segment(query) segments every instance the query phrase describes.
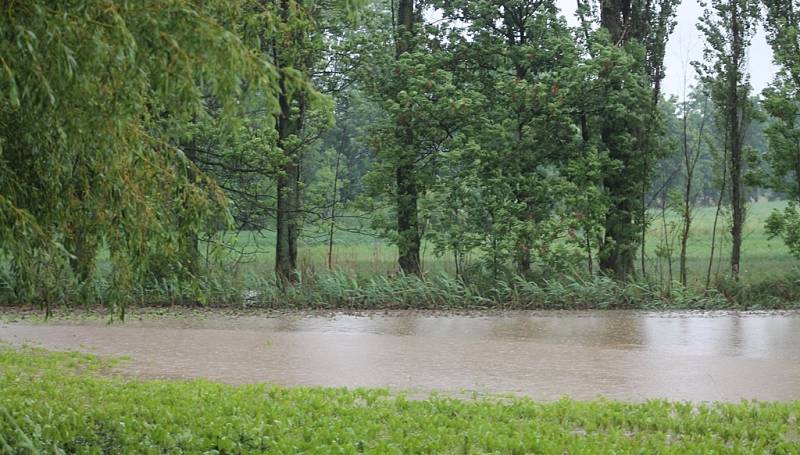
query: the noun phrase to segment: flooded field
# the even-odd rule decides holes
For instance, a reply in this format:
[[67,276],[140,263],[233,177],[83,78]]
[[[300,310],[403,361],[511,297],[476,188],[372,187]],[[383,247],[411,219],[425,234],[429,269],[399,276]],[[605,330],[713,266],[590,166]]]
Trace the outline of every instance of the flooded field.
[[289,386],[306,385],[360,387],[386,387],[403,391],[526,395],[539,400],[554,400],[566,395],[576,399],[606,398],[639,401],[651,398],[700,401],[779,400],[800,400],[800,313],[763,314],[603,312],[508,313],[501,315],[463,315],[453,316],[405,313],[319,316],[305,315],[189,318],[135,321],[111,325],[102,322],[33,324],[25,322],[0,323],[0,340],[16,344],[28,343],[56,350],[81,350],[102,355],[131,357],[121,368],[124,373],[144,378],[206,378],[232,383],[266,382]]

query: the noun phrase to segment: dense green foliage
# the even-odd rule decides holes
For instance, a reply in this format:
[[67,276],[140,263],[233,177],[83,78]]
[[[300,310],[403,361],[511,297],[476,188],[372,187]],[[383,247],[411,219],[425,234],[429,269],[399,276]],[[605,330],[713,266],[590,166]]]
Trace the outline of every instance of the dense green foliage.
[[90,284],[99,247],[104,243],[110,252],[117,301],[123,301],[131,283],[141,283],[157,265],[152,261],[161,256],[173,259],[171,265],[179,273],[184,262],[175,260],[190,234],[226,225],[225,200],[215,182],[198,172],[175,143],[190,136],[190,121],[206,116],[204,97],[214,96],[223,115],[233,116],[242,83],[260,91],[268,104],[275,104],[274,67],[261,59],[221,22],[226,19],[240,22],[242,11],[226,2],[209,2],[204,8],[183,0],[109,3],[88,0],[68,2],[15,2],[3,6],[1,19],[0,128],[0,241],[13,266],[15,291],[20,299],[56,300],[67,286]]
[[800,198],[800,120],[800,36],[797,29],[799,4],[795,1],[778,2],[774,1],[766,1],[766,26],[768,33],[768,39],[774,50],[776,62],[780,64],[780,70],[772,86],[765,91],[765,107],[774,120],[766,132],[769,142],[769,151],[768,158],[773,172],[770,181],[770,187],[785,194],[791,202],[783,212],[776,211],[769,220],[768,229],[773,236],[782,238],[796,257],[800,257],[800,216],[797,210],[797,204]]
[[[759,196],[798,198],[798,71],[795,2],[764,2],[766,28],[781,71],[761,100],[751,95],[743,60],[762,4],[747,0],[712,1],[699,24],[708,39],[705,61],[696,65],[701,79],[679,100],[662,96],[664,48],[674,25],[676,0],[579,2],[577,27],[570,27],[554,1],[387,0],[238,0],[234,1],[148,0],[144,2],[77,0],[55,4],[37,0],[7,3],[0,14],[0,296],[11,303],[108,305],[120,309],[131,302],[175,301],[210,303],[226,288],[224,301],[243,301],[245,294],[317,295],[325,268],[333,281],[392,281],[398,271],[430,283],[440,271],[460,287],[481,289],[481,298],[507,300],[510,281],[548,290],[551,283],[584,283],[605,289],[605,276],[646,290],[660,301],[681,300],[671,293],[688,288],[699,296],[724,294],[728,276],[739,277],[761,264],[743,262],[749,200]],[[799,216],[794,202],[769,218],[766,229],[800,255]],[[388,244],[397,248],[391,268],[337,261],[341,243],[380,252]],[[694,211],[700,206],[715,206],[713,226],[694,239]],[[303,257],[306,245],[324,250],[324,261]],[[729,273],[720,273],[719,259],[731,259]],[[427,267],[447,261],[453,267]]]
[[576,402],[565,399],[551,403],[535,403],[527,399],[509,398],[462,400],[441,396],[416,401],[381,390],[355,389],[284,388],[261,385],[231,386],[205,381],[178,382],[126,380],[99,375],[108,363],[85,355],[49,352],[28,349],[0,349],[0,453],[94,453],[398,453],[636,453],[647,452],[670,453],[791,453],[797,450],[799,403],[690,404],[656,401],[634,404],[608,401]]

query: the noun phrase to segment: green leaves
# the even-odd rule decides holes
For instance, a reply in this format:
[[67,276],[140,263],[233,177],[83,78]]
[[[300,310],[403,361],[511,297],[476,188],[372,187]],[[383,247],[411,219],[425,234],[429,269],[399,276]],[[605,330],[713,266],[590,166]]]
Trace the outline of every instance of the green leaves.
[[786,208],[781,211],[776,209],[766,220],[765,229],[768,234],[770,239],[780,237],[788,247],[793,256],[800,259],[800,213],[796,202],[791,202]]
[[[277,88],[269,84],[269,67],[236,36],[221,26],[217,18],[193,2],[181,0],[154,0],[142,2],[107,2],[91,0],[74,0],[57,4],[45,2],[14,3],[0,11],[0,65],[0,95],[8,101],[0,109],[0,136],[3,146],[3,158],[0,162],[0,194],[4,194],[4,214],[12,219],[0,227],[0,239],[11,256],[20,290],[29,289],[17,296],[21,300],[49,301],[58,295],[49,293],[69,280],[54,277],[74,273],[79,282],[91,275],[98,244],[108,244],[114,264],[114,283],[137,281],[146,270],[147,258],[159,238],[167,238],[176,208],[196,226],[224,209],[214,183],[202,177],[190,178],[182,170],[187,164],[172,144],[186,137],[189,120],[205,116],[205,96],[214,96],[224,113],[231,114],[245,82],[268,100],[277,97]],[[23,231],[25,225],[30,223],[46,242],[35,243]],[[62,243],[70,247],[71,258],[57,247]],[[77,258],[84,262],[78,267],[64,267]],[[170,192],[177,187],[183,194],[177,200]],[[88,250],[75,254],[80,245]]]
[[654,400],[636,404],[603,400],[580,402],[565,399],[545,404],[522,398],[460,400],[436,395],[417,401],[381,389],[287,388],[260,385],[232,386],[205,381],[131,381],[99,375],[107,362],[82,354],[5,349],[0,352],[0,453],[14,453],[22,449],[52,453],[98,452],[133,453],[478,453],[639,453],[643,451],[659,453],[752,453],[757,452],[790,453],[796,450],[800,403],[756,402],[700,404]]

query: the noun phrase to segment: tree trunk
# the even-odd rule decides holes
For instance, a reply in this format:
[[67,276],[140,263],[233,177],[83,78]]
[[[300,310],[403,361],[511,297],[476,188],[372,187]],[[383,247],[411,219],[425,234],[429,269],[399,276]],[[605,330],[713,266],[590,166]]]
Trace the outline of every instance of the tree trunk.
[[686,173],[686,177],[683,202],[683,208],[682,219],[683,223],[680,242],[679,271],[681,285],[685,287],[687,284],[687,274],[686,265],[688,240],[692,219],[692,188],[694,168],[694,156],[689,150],[688,127],[689,116],[686,98],[686,77],[684,72],[683,99],[682,138],[683,144],[684,164]]
[[297,153],[287,147],[286,140],[297,131],[296,121],[291,118],[291,105],[286,95],[281,94],[279,98],[281,114],[278,120],[278,143],[285,155],[286,163],[281,167],[281,171],[276,180],[277,205],[276,222],[276,243],[275,268],[277,279],[282,285],[293,284],[298,281],[297,264],[297,246],[299,206],[299,167]]
[[713,265],[715,250],[717,228],[726,189],[728,164],[728,139],[726,137],[722,160],[723,168],[722,179],[719,196],[717,200],[714,220],[712,229],[711,248],[707,270],[706,285],[706,291],[710,287],[711,279],[711,273]]
[[744,205],[742,184],[742,137],[740,129],[740,117],[741,101],[739,95],[739,76],[740,66],[743,61],[743,46],[739,20],[738,0],[730,0],[731,34],[732,38],[731,49],[731,64],[728,70],[728,122],[730,145],[731,190],[732,222],[731,232],[732,236],[731,271],[733,278],[739,280],[740,258],[744,217]]
[[[410,119],[405,118],[406,113],[398,119],[398,131],[400,142],[404,147],[396,168],[398,252],[400,270],[406,274],[421,275],[420,249],[421,245],[418,216],[418,201],[419,191],[416,180],[413,149],[414,141],[414,131],[408,123]],[[410,50],[414,31],[414,0],[399,0],[397,19],[396,54],[397,59]]]
[[[192,276],[197,276],[200,272],[199,234],[195,228],[186,222],[188,221],[179,216],[178,225],[180,238],[178,239],[180,251],[180,259],[185,270]],[[196,178],[196,173],[193,165],[197,160],[197,149],[193,142],[182,148],[188,161],[186,168],[187,185],[194,185]]]
[[[693,214],[693,209],[695,202],[693,193],[693,183],[695,168],[700,156],[705,125],[706,117],[706,110],[708,103],[708,96],[704,100],[701,121],[697,137],[697,142],[694,150],[690,151],[689,147],[688,132],[688,111],[684,92],[683,133],[684,161],[686,173],[686,178],[683,213],[683,227],[681,237],[680,264],[680,277],[682,286],[687,286],[688,282],[687,273],[687,250]],[[686,85],[684,80],[684,91]]]
[[[305,110],[305,93],[301,90],[296,91],[289,97],[290,91],[284,74],[280,74],[279,79],[280,96],[279,101],[280,112],[277,119],[278,145],[284,155],[285,161],[276,180],[276,195],[277,199],[276,216],[276,242],[275,265],[276,277],[281,285],[294,284],[300,280],[297,266],[297,244],[301,228],[302,208],[301,157],[299,151],[287,142],[291,136],[302,134]],[[273,44],[272,49],[274,61],[280,69],[291,67],[306,72],[309,64],[302,59],[287,57],[281,54],[277,45]],[[294,6],[287,0],[280,0],[280,12],[282,20],[286,21],[290,20],[292,7],[302,8],[302,0],[296,1]],[[294,106],[299,108],[299,115],[291,113]]]
[[605,229],[605,237],[599,253],[599,262],[601,270],[619,280],[624,280],[634,275],[634,261],[636,249],[636,241],[637,231],[632,222],[633,201],[626,198],[619,201],[614,205],[606,216]]
[[[531,248],[533,241],[531,237],[531,233],[526,229],[518,235],[517,244],[517,272],[520,276],[524,277],[529,275],[531,271]],[[519,197],[527,201],[524,221],[531,226],[535,223],[535,218],[534,213],[535,207],[528,194],[522,193]]]
[[[652,142],[649,136],[653,135],[652,125],[656,122],[651,121],[640,131],[630,131],[634,136],[644,140],[633,154],[624,152],[625,144],[616,144],[608,141],[614,132],[624,129],[625,125],[608,125],[601,133],[611,158],[621,163],[621,170],[604,181],[605,188],[613,202],[606,219],[606,236],[600,250],[600,267],[607,273],[612,274],[619,279],[625,279],[635,274],[634,262],[637,246],[642,245],[642,273],[645,273],[646,208],[645,197],[649,182],[649,155]],[[660,84],[663,77],[663,51],[668,36],[671,31],[671,19],[674,15],[674,6],[668,1],[655,1],[637,2],[630,0],[600,0],[600,26],[608,31],[614,45],[624,48],[629,42],[637,42],[645,46],[646,54],[643,62],[652,90],[652,105],[648,106],[653,120],[657,114],[660,97]],[[615,90],[624,90],[624,87],[611,87]],[[637,175],[640,181],[635,181]]]
[[520,236],[517,243],[517,272],[520,276],[524,277],[530,274],[531,268],[530,241],[526,236]]
[[88,285],[94,275],[96,261],[97,247],[97,242],[93,234],[86,232],[82,226],[79,224],[69,229],[69,236],[66,240],[66,247],[72,255],[69,259],[70,267],[81,285]]
[[330,271],[333,267],[333,255],[334,235],[336,219],[336,211],[338,199],[338,187],[340,172],[340,163],[342,154],[342,150],[344,146],[344,139],[347,129],[345,128],[342,133],[342,139],[340,142],[340,146],[337,152],[334,175],[334,182],[333,182],[330,219],[330,223],[328,237],[328,243],[327,266]]
[[420,249],[421,243],[420,238],[418,216],[418,189],[414,177],[414,170],[413,163],[401,162],[396,169],[397,192],[397,225],[398,233],[399,265],[402,272],[406,274],[421,275]]
[[71,219],[66,223],[65,236],[64,240],[66,249],[73,255],[69,259],[69,264],[74,276],[78,281],[85,299],[96,270],[96,260],[99,242],[99,237],[91,221],[94,215],[85,206],[85,201],[90,187],[93,181],[97,176],[85,165],[83,156],[78,156],[73,164],[71,190],[75,204],[70,209]]

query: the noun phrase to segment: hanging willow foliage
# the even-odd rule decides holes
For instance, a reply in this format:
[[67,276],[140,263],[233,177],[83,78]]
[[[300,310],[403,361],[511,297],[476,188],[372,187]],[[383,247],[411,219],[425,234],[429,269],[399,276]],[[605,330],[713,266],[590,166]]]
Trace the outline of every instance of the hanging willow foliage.
[[191,124],[206,115],[204,101],[212,97],[224,113],[234,113],[242,86],[258,92],[269,109],[277,108],[277,71],[271,62],[223,23],[235,23],[246,11],[269,28],[271,16],[266,8],[257,16],[252,15],[253,2],[170,0],[68,0],[57,2],[42,0],[10,1],[0,5],[0,253],[9,257],[18,299],[46,303],[56,300],[70,282],[88,283],[95,269],[94,259],[101,244],[109,247],[112,265],[111,288],[120,297],[153,266],[152,257],[162,258],[180,269],[180,244],[189,233],[226,224],[228,218],[224,198],[214,183],[202,175],[174,144],[189,137]]

